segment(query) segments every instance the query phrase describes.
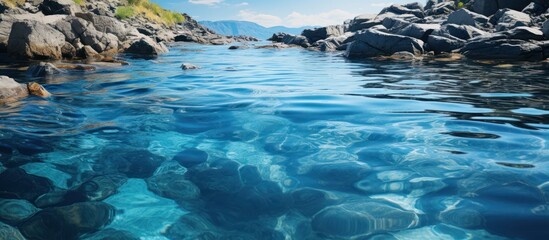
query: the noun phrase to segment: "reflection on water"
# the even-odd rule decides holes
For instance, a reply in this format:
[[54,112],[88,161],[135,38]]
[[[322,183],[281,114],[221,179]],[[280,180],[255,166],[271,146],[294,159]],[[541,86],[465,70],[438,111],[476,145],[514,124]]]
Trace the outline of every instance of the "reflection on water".
[[[43,239],[48,235],[58,239],[102,239],[106,236],[115,236],[119,239],[324,239],[541,239],[549,234],[549,158],[547,63],[523,63],[504,65],[436,59],[408,62],[389,60],[348,61],[339,56],[296,49],[251,49],[231,51],[222,46],[178,45],[168,54],[155,59],[129,59],[131,66],[68,73],[44,79],[34,79],[13,69],[7,73],[21,81],[40,81],[55,96],[48,100],[31,97],[20,102],[3,105],[0,112],[0,222],[15,226],[29,239]],[[184,61],[201,66],[200,70],[182,71],[179,67]],[[42,224],[47,220],[56,224]]]

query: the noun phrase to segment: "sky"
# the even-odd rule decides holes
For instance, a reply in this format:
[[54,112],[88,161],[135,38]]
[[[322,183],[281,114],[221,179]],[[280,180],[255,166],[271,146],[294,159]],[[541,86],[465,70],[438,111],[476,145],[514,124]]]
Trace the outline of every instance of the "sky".
[[375,14],[385,7],[395,3],[402,4],[414,1],[412,0],[300,0],[150,0],[159,4],[165,8],[189,14],[192,17],[200,21],[207,20],[215,21],[222,20],[238,20],[255,22],[266,27],[279,26],[295,27],[308,26],[324,26],[337,24],[341,24],[346,20],[362,14]]

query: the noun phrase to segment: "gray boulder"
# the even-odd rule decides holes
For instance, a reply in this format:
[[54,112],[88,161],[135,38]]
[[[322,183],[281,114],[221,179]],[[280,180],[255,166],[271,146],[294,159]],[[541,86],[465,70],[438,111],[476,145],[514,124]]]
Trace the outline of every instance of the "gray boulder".
[[279,42],[290,45],[297,45],[302,47],[307,48],[310,46],[308,39],[304,36],[299,35],[297,36],[290,34],[282,33],[278,33],[273,35],[274,36],[270,38],[270,40],[275,42]]
[[542,25],[542,30],[546,39],[549,39],[549,20],[546,20]]
[[450,37],[450,38],[454,37],[459,39],[466,40],[476,37],[489,34],[486,32],[471,26],[466,25],[446,24],[448,25],[443,25],[440,29],[434,32],[433,35],[436,35],[446,37]]
[[96,30],[103,33],[109,33],[115,35],[118,39],[122,41],[126,40],[127,35],[128,31],[123,23],[112,17],[105,16],[101,16],[91,13],[77,13],[76,16],[85,20],[92,23]]
[[76,13],[81,11],[81,8],[72,0],[44,0],[40,5],[40,9],[44,14],[49,15],[60,14],[69,15],[73,15]]
[[447,24],[468,25],[478,27],[482,26],[488,23],[489,22],[489,18],[480,14],[475,13],[463,8],[459,10],[454,12],[448,16]]
[[166,53],[169,51],[166,46],[162,43],[158,43],[153,40],[152,38],[145,36],[141,38],[133,41],[130,45],[125,51],[126,53],[130,53],[146,55],[157,55],[161,54]]
[[431,33],[437,30],[440,30],[441,26],[437,24],[419,24],[413,23],[401,29],[399,29],[395,31],[391,31],[392,33],[400,35],[412,37],[417,39],[421,39],[423,41],[427,41],[428,38]]
[[434,5],[428,9],[426,7],[426,15],[430,16],[437,15],[446,15],[452,13],[454,10],[455,12],[455,3],[452,1],[443,1]]
[[369,14],[364,14],[366,15],[360,15],[354,18],[349,24],[348,30],[352,32],[358,31],[360,30],[369,28],[375,25],[380,24],[379,22],[375,22],[371,21],[375,17]]
[[453,51],[461,48],[465,45],[466,41],[460,39],[454,38],[443,37],[443,36],[430,35],[427,41],[428,45],[428,49],[435,52],[437,54],[445,52],[448,53],[453,52]]
[[354,37],[355,33],[346,33],[346,34],[336,37],[331,37],[324,40],[319,41],[319,49],[320,51],[329,52],[339,50],[345,50],[350,42],[354,41]]
[[330,26],[312,29],[305,29],[302,33],[301,35],[305,36],[307,38],[308,42],[313,43],[318,41],[319,40],[325,39],[331,37],[336,37],[344,34],[345,30],[343,25],[334,25]]
[[181,66],[182,70],[191,70],[200,69],[200,67],[189,63],[183,63]]
[[47,25],[39,22],[26,20],[28,21],[15,22],[12,27],[8,42],[7,51],[12,55],[18,56],[30,59],[62,59],[62,54],[61,49],[65,42],[65,37],[62,33]]
[[536,2],[532,2],[522,10],[522,12],[531,15],[538,16],[546,12],[547,11],[549,2],[545,1],[547,2],[546,5]]
[[477,13],[487,16],[490,16],[497,12],[500,9],[504,8],[508,8],[519,11],[523,10],[527,6],[533,1],[530,0],[475,0],[472,6],[472,10]]
[[528,26],[531,24],[532,20],[528,14],[509,9],[505,9],[497,21],[496,30],[497,31],[503,31],[517,27],[522,26]]
[[19,84],[13,79],[6,76],[0,76],[0,103],[12,102],[19,99],[26,97],[30,94],[42,97],[49,97],[50,93],[45,90],[42,86],[38,84],[33,82],[25,84]]
[[414,3],[405,5],[394,4],[389,7],[383,9],[380,13],[381,14],[388,13],[392,13],[397,15],[406,14],[411,14],[419,18],[424,18],[425,14],[422,7],[418,4],[417,3]]
[[481,38],[468,42],[461,50],[462,54],[471,59],[503,60],[518,60],[537,61],[545,59],[543,52],[543,48],[540,46],[531,42],[522,40],[496,37],[497,38]]
[[64,72],[53,65],[54,64],[43,62],[39,62],[41,63],[34,64],[30,66],[27,70],[27,73],[34,77],[42,77],[61,73]]
[[505,32],[501,32],[502,35],[509,39],[518,39],[522,40],[529,41],[533,40],[538,41],[544,40],[544,35],[542,31],[540,29],[528,27],[518,27],[511,30]]
[[391,55],[397,52],[409,52],[415,55],[423,54],[424,51],[423,46],[423,41],[414,38],[387,33],[372,29],[370,29],[355,35],[355,41],[348,46],[345,53],[345,56],[350,58],[355,57],[371,57],[383,55]]
[[[109,33],[104,33],[96,30],[92,23],[78,18],[74,18],[70,20],[72,31],[80,40],[84,45],[88,45],[92,47],[96,51],[100,53],[108,51],[117,52],[119,46],[119,42],[118,38],[114,35]],[[67,39],[70,35],[66,35]]]

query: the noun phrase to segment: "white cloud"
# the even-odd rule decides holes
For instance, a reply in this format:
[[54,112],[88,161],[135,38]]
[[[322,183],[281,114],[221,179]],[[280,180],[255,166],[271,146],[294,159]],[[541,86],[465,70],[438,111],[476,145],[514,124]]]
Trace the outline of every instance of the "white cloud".
[[281,25],[289,27],[316,26],[323,26],[343,24],[344,20],[352,19],[359,14],[352,13],[339,9],[335,9],[328,12],[313,14],[304,14],[297,12],[293,12],[284,18],[268,14],[245,10],[241,10],[238,15],[241,20],[254,22],[266,27],[278,26]]
[[213,5],[218,4],[224,1],[225,0],[189,0],[189,3],[193,4],[206,5]]
[[235,5],[237,6],[247,6],[250,4],[247,2],[243,2],[241,3]]
[[254,22],[266,27],[270,27],[279,25],[282,23],[282,19],[276,16],[272,15],[259,13],[247,10],[241,10],[238,15],[239,19],[241,20]]
[[351,19],[357,16],[357,14],[352,13],[339,9],[335,9],[328,12],[321,13],[315,14],[304,14],[297,12],[293,12],[284,19],[285,26],[291,27],[312,26],[324,26],[342,24],[346,20]]

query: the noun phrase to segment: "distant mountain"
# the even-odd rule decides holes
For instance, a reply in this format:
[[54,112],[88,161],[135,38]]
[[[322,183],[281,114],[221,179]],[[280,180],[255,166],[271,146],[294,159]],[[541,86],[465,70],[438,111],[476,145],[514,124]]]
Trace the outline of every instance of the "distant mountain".
[[202,21],[199,23],[205,26],[219,34],[236,36],[243,35],[248,36],[252,36],[261,39],[266,39],[270,38],[273,34],[279,32],[283,32],[292,34],[296,35],[301,33],[304,29],[313,28],[315,27],[289,28],[281,26],[272,27],[268,28],[252,22],[244,21]]

